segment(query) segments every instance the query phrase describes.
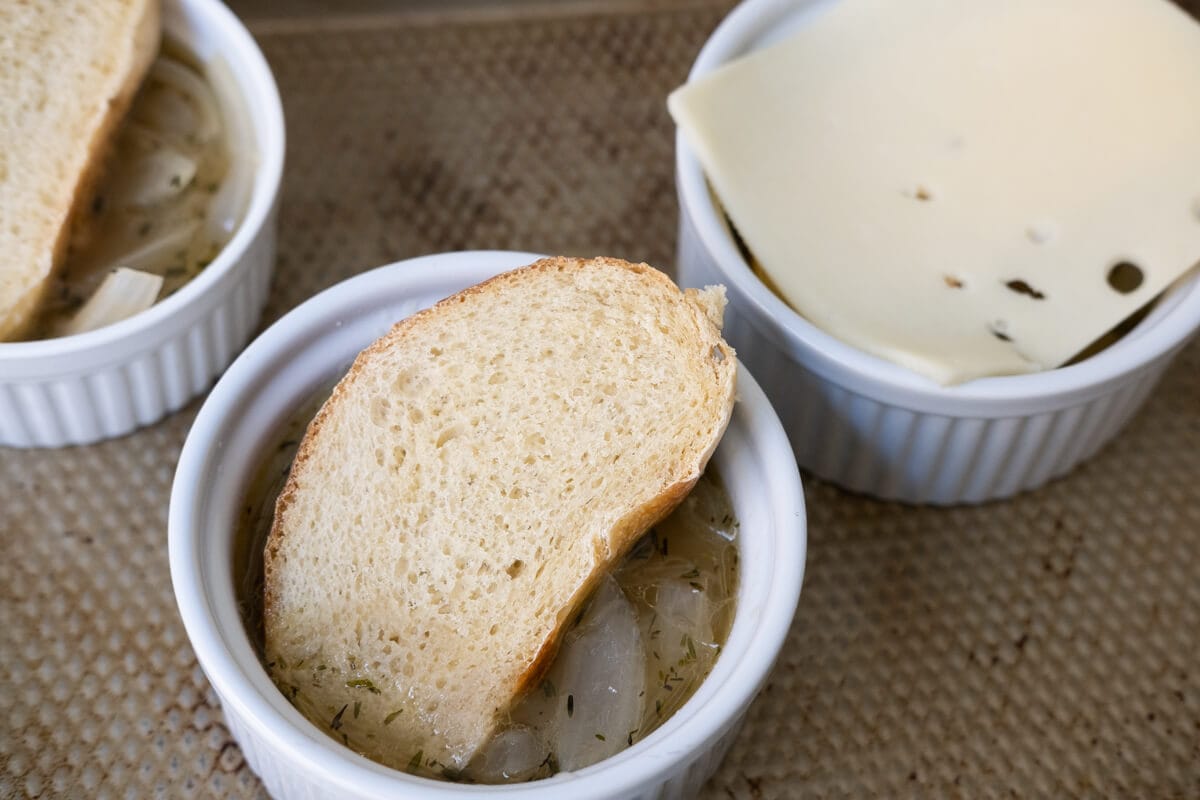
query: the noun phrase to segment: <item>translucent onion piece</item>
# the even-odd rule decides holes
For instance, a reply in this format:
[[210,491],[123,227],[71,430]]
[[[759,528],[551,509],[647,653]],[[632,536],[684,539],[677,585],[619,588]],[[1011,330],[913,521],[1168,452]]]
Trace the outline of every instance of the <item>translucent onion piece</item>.
[[[673,654],[678,653],[678,661],[690,657],[687,643],[682,640],[684,636],[690,637],[695,647],[714,648],[716,644],[712,626],[713,606],[709,599],[709,593],[698,589],[686,580],[676,578],[662,581],[657,587],[654,609],[657,616],[656,625],[660,632],[656,638],[664,639],[661,651],[671,650]],[[669,657],[662,651],[664,658]]]
[[673,559],[663,564],[674,567],[674,575],[667,577],[661,569],[645,570],[637,576],[646,582],[632,589],[639,599],[639,619],[650,656],[646,663],[645,725],[652,729],[670,716],[683,704],[712,668],[720,649],[714,633],[714,618],[719,609],[706,587],[709,581],[692,566]]
[[115,260],[108,269],[112,270],[125,267],[137,270],[150,271],[161,269],[163,264],[167,263],[172,254],[186,249],[190,244],[199,225],[198,221],[179,224],[158,238],[150,241],[134,250],[124,254]]
[[152,306],[156,300],[163,282],[162,276],[125,268],[120,268],[110,273],[84,305],[70,319],[63,322],[54,333],[61,336],[77,334],[97,329],[129,317]]
[[161,141],[129,149],[122,155],[128,159],[122,166],[122,171],[113,192],[116,202],[121,205],[144,207],[154,206],[177,196],[193,182],[198,164],[191,158]]
[[208,74],[214,88],[229,147],[229,168],[210,204],[206,223],[209,235],[214,241],[224,241],[230,237],[243,217],[249,203],[257,159],[253,132],[243,100],[235,89],[237,85],[227,63],[218,57],[208,64]]
[[472,761],[466,772],[471,779],[484,783],[501,783],[525,780],[533,778],[547,760],[550,750],[546,742],[532,729],[526,726],[517,725],[500,732]]
[[[195,135],[200,144],[213,138],[220,130],[219,112],[212,91],[202,77],[185,64],[164,56],[157,59],[150,69],[149,77],[175,89],[190,100],[195,111],[193,123],[194,129],[187,132]],[[153,127],[160,127],[166,130],[177,131],[177,126],[171,122],[177,118],[172,110],[170,101],[163,99],[162,115],[155,113],[156,106],[152,105],[138,116]]]
[[561,770],[572,771],[591,765],[624,749],[640,725],[646,672],[645,647],[633,607],[610,576],[598,588],[581,622],[566,638],[551,673],[551,679],[557,688],[557,713],[553,725],[552,743]]
[[178,92],[166,87],[155,86],[144,90],[136,106],[136,114],[131,114],[130,119],[149,129],[178,138],[187,139],[194,136],[196,144],[200,144],[198,129],[198,114],[195,106],[190,100]]

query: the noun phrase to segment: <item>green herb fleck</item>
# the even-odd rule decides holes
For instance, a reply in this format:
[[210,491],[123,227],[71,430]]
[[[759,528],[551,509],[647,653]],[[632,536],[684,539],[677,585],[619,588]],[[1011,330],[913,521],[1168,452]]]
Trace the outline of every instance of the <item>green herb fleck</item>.
[[403,712],[403,709],[397,709],[386,716],[383,723],[385,726],[388,725],[398,716]]
[[423,759],[423,750],[418,750],[409,761],[405,771],[413,773],[421,767]]
[[595,738],[601,741],[606,741],[606,737],[602,734],[598,732],[594,734]]
[[685,657],[681,660],[680,664],[692,663],[697,660],[697,654],[693,639],[686,632],[681,639],[680,645],[686,649],[687,653]]
[[381,694],[380,690],[376,688],[372,681],[364,678],[365,679],[354,679],[346,682],[346,686],[349,688],[364,688],[374,694]]
[[692,569],[685,573],[680,576],[681,578],[686,579],[697,578],[700,574],[697,568],[693,567]]
[[574,709],[574,699],[573,694],[569,694],[567,700],[567,713],[569,718],[573,717]]
[[359,718],[361,709],[361,701],[355,701],[353,711],[353,716],[355,719]]
[[542,684],[544,696],[551,699],[557,695],[557,689],[551,680],[545,679]]
[[695,590],[703,592],[704,590],[703,585],[695,581],[690,581],[690,586]]
[[350,705],[346,704],[334,716],[330,724],[331,729],[336,731],[340,729],[342,725],[342,718],[344,713]]

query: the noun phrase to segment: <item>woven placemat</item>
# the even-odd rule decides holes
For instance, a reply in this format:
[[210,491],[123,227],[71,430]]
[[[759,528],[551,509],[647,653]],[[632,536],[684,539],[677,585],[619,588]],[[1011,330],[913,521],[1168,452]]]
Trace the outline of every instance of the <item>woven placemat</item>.
[[[775,673],[705,798],[878,797],[1200,797],[1200,443],[1200,343],[1184,352],[1140,416],[1099,456],[1064,480],[1011,501],[963,509],[918,509],[856,497],[809,478],[810,551],[800,611]],[[616,255],[670,266],[676,242],[671,128],[663,103],[728,5],[727,1],[541,5],[523,13],[404,14],[266,21],[252,25],[279,79],[288,121],[289,149],[281,216],[279,266],[266,321],[330,284],[363,269],[422,253],[471,247]],[[171,594],[166,555],[167,498],[174,464],[198,403],[157,425],[127,438],[85,448],[0,452],[0,797],[259,797],[264,792],[233,742],[185,637]]]

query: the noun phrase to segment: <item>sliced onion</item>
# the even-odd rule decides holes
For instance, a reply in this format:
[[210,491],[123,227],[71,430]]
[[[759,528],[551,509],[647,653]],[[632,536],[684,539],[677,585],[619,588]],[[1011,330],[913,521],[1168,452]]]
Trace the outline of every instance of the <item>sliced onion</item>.
[[557,715],[553,725],[552,743],[561,769],[569,772],[591,765],[622,750],[637,730],[641,722],[646,668],[645,648],[634,609],[614,580],[609,576],[598,588],[581,622],[566,638],[551,673],[558,695]]
[[119,268],[110,273],[87,301],[71,318],[59,324],[54,332],[58,336],[66,336],[94,330],[129,317],[152,306],[156,300],[163,283],[163,277],[133,269]]
[[145,207],[157,205],[182,193],[194,180],[198,165],[195,160],[163,142],[158,141],[134,148],[130,148],[112,193],[114,201],[119,205]]
[[199,112],[195,104],[186,96],[160,84],[145,90],[139,98],[129,119],[132,124],[136,124],[177,139],[182,139],[200,148],[204,143],[199,137]]
[[683,637],[689,637],[695,646],[714,648],[716,644],[712,623],[714,609],[708,593],[698,589],[686,580],[675,578],[663,581],[657,587],[654,610],[657,615],[657,628],[660,632],[662,655],[669,660],[685,660],[693,655]]
[[192,241],[199,224],[198,220],[178,224],[161,236],[115,259],[108,269],[113,270],[123,267],[144,271],[158,269],[171,258],[173,254],[186,249]]
[[250,199],[257,158],[252,127],[242,98],[235,88],[237,84],[225,60],[218,58],[210,62],[207,69],[225,127],[229,158],[229,168],[210,204],[206,223],[209,236],[217,242],[230,237],[245,214]]
[[533,729],[521,724],[500,731],[472,762],[465,773],[472,779],[484,783],[503,783],[532,779],[546,762],[549,754],[549,746]]
[[[212,91],[203,78],[192,69],[182,63],[166,57],[159,57],[150,68],[149,76],[177,90],[191,100],[196,112],[194,134],[201,143],[211,140],[220,130],[220,118],[218,108]],[[150,113],[151,120],[158,119]]]

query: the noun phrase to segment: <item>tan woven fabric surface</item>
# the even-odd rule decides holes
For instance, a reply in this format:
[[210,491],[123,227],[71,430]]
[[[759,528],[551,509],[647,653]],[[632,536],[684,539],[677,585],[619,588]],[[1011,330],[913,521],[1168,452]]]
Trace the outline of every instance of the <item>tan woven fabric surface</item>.
[[[1013,501],[952,510],[916,509],[859,498],[809,479],[810,554],[799,614],[777,670],[704,798],[881,797],[1200,797],[1200,344],[1191,345],[1144,410],[1103,454],[1064,480]],[[509,16],[495,10],[263,21],[253,26],[280,82],[289,126],[289,151],[280,224],[280,256],[267,321],[319,290],[362,269],[418,254],[466,247],[616,255],[670,266],[676,241],[671,128],[663,103],[728,5],[727,1],[553,4]],[[264,793],[228,734],[182,629],[170,588],[166,548],[167,501],[173,466],[198,403],[159,424],[125,439],[85,448],[0,452],[0,797],[257,797]]]

